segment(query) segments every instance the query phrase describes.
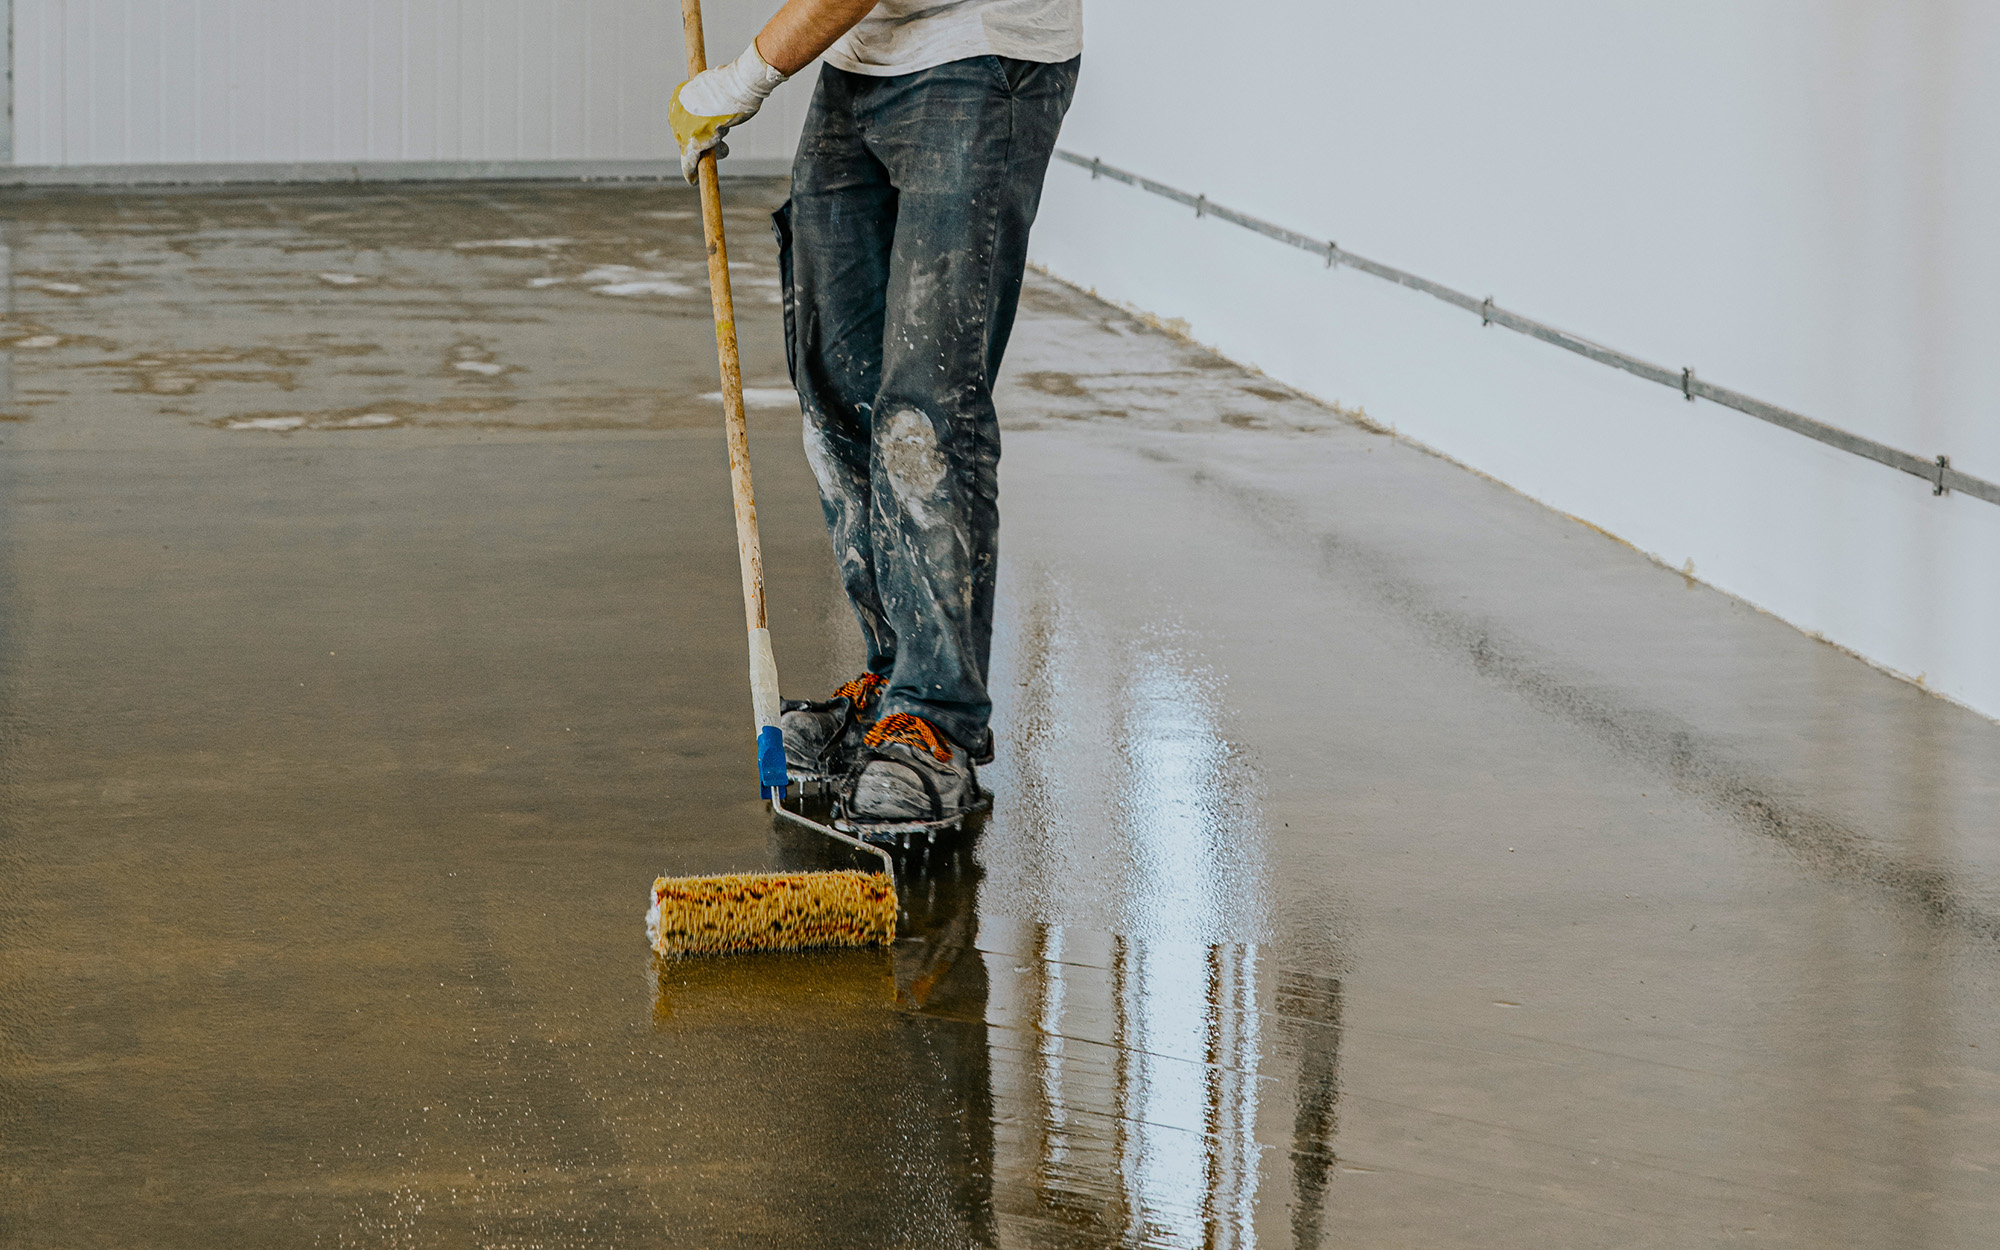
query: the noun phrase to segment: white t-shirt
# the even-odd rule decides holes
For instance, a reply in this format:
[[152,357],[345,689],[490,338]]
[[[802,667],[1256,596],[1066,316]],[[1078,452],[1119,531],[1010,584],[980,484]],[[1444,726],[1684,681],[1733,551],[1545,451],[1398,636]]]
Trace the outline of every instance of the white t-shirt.
[[877,76],[902,75],[964,58],[989,55],[1047,63],[1066,61],[1082,50],[1082,0],[879,0],[874,9],[826,52],[826,62],[849,72]]

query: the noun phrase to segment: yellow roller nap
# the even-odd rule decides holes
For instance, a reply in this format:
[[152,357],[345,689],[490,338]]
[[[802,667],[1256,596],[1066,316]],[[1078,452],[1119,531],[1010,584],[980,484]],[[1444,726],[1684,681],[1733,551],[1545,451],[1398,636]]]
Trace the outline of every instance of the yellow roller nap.
[[818,947],[889,945],[895,938],[897,900],[893,882],[883,873],[839,872],[738,874],[685,878],[657,878],[647,924],[654,950],[663,955],[706,954],[793,950]]

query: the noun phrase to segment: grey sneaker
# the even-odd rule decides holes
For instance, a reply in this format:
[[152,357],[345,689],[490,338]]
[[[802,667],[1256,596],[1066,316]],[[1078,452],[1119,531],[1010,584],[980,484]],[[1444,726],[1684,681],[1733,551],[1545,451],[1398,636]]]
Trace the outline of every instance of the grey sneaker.
[[874,673],[865,673],[837,689],[832,697],[824,701],[785,700],[781,705],[780,727],[783,735],[788,770],[794,781],[829,781],[845,776],[862,757],[864,736],[873,722],[872,710],[888,680]]
[[982,797],[977,784],[975,768],[966,751],[919,716],[899,713],[880,718],[865,736],[866,761],[847,789],[844,822],[864,832],[893,832],[937,828],[956,821],[978,807]]

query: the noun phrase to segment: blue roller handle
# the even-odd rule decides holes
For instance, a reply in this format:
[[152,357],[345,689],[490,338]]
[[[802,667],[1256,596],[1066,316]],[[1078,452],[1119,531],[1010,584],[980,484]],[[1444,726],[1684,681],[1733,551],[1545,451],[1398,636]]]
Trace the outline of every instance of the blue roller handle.
[[768,799],[775,798],[780,800],[784,799],[789,780],[781,729],[768,725],[761,728],[758,735],[758,766],[761,797]]

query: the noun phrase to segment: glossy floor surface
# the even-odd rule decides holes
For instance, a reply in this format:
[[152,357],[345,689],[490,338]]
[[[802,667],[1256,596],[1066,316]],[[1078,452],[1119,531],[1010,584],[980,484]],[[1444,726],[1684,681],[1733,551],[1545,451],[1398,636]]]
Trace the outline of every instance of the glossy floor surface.
[[[996,809],[981,828],[905,860],[903,936],[892,950],[655,962],[641,932],[654,875],[845,861],[774,824],[754,796],[737,577],[697,221],[683,188],[461,186],[7,195],[0,421],[0,1244],[28,1247],[404,1246],[1379,1247],[1990,1247],[2000,1223],[2000,730],[1516,495],[1037,277],[1006,370]],[[791,693],[821,694],[857,663],[785,381],[769,211],[776,186],[729,185],[777,653]]]

